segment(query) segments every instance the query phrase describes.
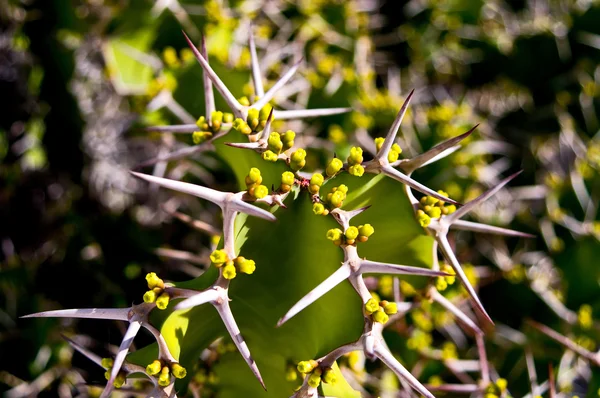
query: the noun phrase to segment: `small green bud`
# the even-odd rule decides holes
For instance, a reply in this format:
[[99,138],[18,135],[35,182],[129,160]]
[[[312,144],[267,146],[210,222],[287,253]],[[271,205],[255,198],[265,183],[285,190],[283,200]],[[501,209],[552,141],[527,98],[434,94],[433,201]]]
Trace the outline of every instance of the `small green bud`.
[[311,176],[310,183],[312,185],[322,186],[324,182],[324,177],[322,174],[316,173]]
[[171,372],[176,378],[181,379],[186,377],[187,373],[186,369],[178,363],[175,363],[171,365]]
[[293,185],[295,181],[295,175],[291,172],[287,171],[283,173],[282,174],[281,183],[287,185]]
[[376,146],[376,151],[378,152],[380,151],[382,146],[385,141],[385,138],[381,137],[376,137],[374,141]]
[[147,365],[146,370],[147,373],[153,376],[159,373],[161,373],[160,372],[162,368],[162,364],[160,360],[154,360],[151,364]]
[[247,176],[245,181],[247,186],[255,184],[259,184],[262,182],[262,178],[260,170],[258,168],[252,167],[249,172]]
[[246,119],[247,124],[254,130],[259,124],[259,110],[252,108],[251,107],[248,111],[248,115]]
[[230,280],[236,277],[236,269],[232,262],[228,262],[223,268],[222,273],[223,277]]
[[260,111],[258,117],[261,121],[266,121],[268,118],[273,108],[270,104],[266,104]]
[[396,162],[399,158],[399,153],[395,151],[391,150],[390,151],[388,154],[388,162],[391,163]]
[[267,141],[270,150],[271,150],[276,153],[280,153],[283,147],[283,143],[279,134],[279,133],[275,132],[271,132]]
[[304,373],[304,374],[312,372],[318,365],[318,363],[314,360],[310,360],[308,361],[302,361],[298,363],[297,368],[300,373]]
[[157,298],[157,294],[152,290],[150,290],[146,292],[145,293],[143,296],[143,301],[146,303],[151,303],[155,302]]
[[253,196],[257,199],[261,199],[267,196],[269,192],[268,188],[264,185],[260,185],[256,187],[255,187],[253,192]]
[[165,285],[164,286],[164,281],[156,275],[157,274],[153,272],[146,274],[146,279],[148,286],[149,289],[153,289],[157,287],[161,289],[164,289]]
[[358,228],[354,226],[350,226],[350,227],[346,229],[345,233],[344,233],[346,238],[349,240],[354,240],[358,237],[359,233]]
[[326,168],[326,172],[327,176],[331,177],[338,173],[341,169],[343,167],[343,163],[341,160],[337,158],[333,158],[329,163]]
[[294,162],[300,162],[304,160],[305,160],[306,155],[306,151],[303,149],[301,148],[292,153],[290,160]]
[[290,168],[295,171],[302,169],[305,166],[306,162],[305,157],[306,159],[306,152],[304,149],[300,148],[299,149],[292,153],[291,157],[290,158]]
[[379,310],[379,304],[376,299],[372,298],[370,298],[365,305],[365,311],[370,315]]
[[252,274],[256,269],[255,261],[254,260],[244,259],[246,258],[240,256],[240,257],[236,258],[235,263],[235,264],[240,272],[247,274]]
[[390,302],[384,301],[382,306],[384,310],[385,313],[389,315],[392,315],[397,313],[397,304],[394,302]]
[[435,282],[435,287],[439,292],[446,290],[448,286],[448,284],[445,278],[443,277],[436,277]]
[[320,203],[314,203],[313,206],[313,211],[315,215],[322,215],[325,211],[325,207]]
[[441,215],[442,211],[440,207],[431,207],[427,212],[426,210],[427,215],[431,218],[439,218]]
[[417,219],[419,223],[422,227],[425,227],[429,225],[431,221],[431,218],[421,210],[418,210],[417,213]]
[[347,159],[347,162],[351,165],[360,165],[363,161],[363,152],[362,148],[358,147],[352,147],[350,150],[350,154]]
[[334,242],[342,239],[342,236],[343,232],[338,228],[334,228],[336,229],[332,229],[328,230],[326,236],[328,240],[334,241]]
[[166,365],[162,369],[158,378],[158,384],[163,387],[167,386],[171,383],[169,369]]
[[294,144],[295,136],[295,132],[291,130],[287,131],[281,135],[281,139],[284,145],[283,149],[286,150],[292,148]]
[[359,229],[359,236],[369,237],[374,234],[375,231],[371,224],[367,224],[359,226],[358,231]]
[[223,121],[223,112],[219,111],[213,111],[211,114],[211,122],[213,131],[215,130],[219,130]]
[[166,309],[169,303],[170,299],[170,297],[168,293],[164,292],[156,299],[156,306],[157,308],[162,310]]
[[252,133],[252,129],[250,127],[244,120],[240,118],[236,118],[233,122],[232,127],[236,130],[245,135],[249,135]]
[[102,358],[101,362],[101,366],[106,369],[112,368],[114,364],[114,362],[113,358]]
[[341,207],[346,196],[344,192],[338,190],[338,191],[332,193],[330,199],[329,197],[329,201],[332,207],[339,208]]
[[121,388],[126,382],[126,377],[123,373],[119,373],[115,379],[113,383],[113,386],[116,388]]
[[224,249],[220,249],[212,252],[210,256],[210,259],[213,265],[218,268],[222,266],[224,263],[228,261],[228,256]]
[[223,116],[223,122],[226,123],[232,123],[234,120],[234,115],[231,113],[224,113]]
[[309,377],[308,379],[308,383],[311,387],[316,388],[320,385],[321,381],[321,375],[322,371],[320,369],[316,369]]
[[209,129],[208,122],[207,124],[205,116],[200,116],[196,122],[196,124],[199,128],[201,130],[205,131]]
[[446,206],[443,208],[444,212],[444,214],[451,214],[455,212],[456,210],[456,206],[452,204],[447,206]]
[[440,200],[436,198],[431,196],[425,196],[421,198],[420,202],[424,205],[429,205],[431,206],[437,204],[439,201]]
[[213,134],[211,132],[205,131],[197,131],[193,132],[192,137],[193,143],[197,145],[202,143],[205,142],[211,138],[212,138]]
[[321,377],[322,381],[329,384],[335,384],[337,381],[337,377],[334,371],[330,368],[326,368]]
[[364,172],[364,168],[363,166],[359,164],[354,164],[356,165],[351,165],[348,169],[349,174],[359,177],[363,176]]
[[372,314],[373,320],[376,322],[383,324],[387,323],[388,319],[389,321],[389,317],[382,309],[378,309],[377,311]]
[[278,159],[278,155],[274,152],[270,150],[266,150],[266,151],[262,153],[262,156],[263,160],[271,162],[276,162]]

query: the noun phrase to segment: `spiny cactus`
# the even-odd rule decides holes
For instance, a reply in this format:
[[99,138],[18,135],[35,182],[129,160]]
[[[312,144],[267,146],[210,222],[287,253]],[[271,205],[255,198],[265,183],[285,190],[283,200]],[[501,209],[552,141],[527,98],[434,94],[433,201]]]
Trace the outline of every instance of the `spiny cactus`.
[[[134,172],[135,176],[162,187],[208,200],[221,208],[223,220],[221,248],[210,254],[211,271],[188,283],[166,283],[152,272],[146,276],[149,289],[143,297],[144,303],[124,309],[58,310],[29,315],[36,317],[77,317],[122,320],[130,323],[117,355],[108,368],[108,383],[101,396],[106,396],[116,387],[121,387],[130,373],[144,373],[162,395],[174,395],[174,378],[185,378],[187,371],[178,363],[197,357],[204,341],[218,329],[213,322],[200,334],[192,333],[190,328],[206,322],[205,314],[195,309],[208,303],[216,309],[227,331],[246,363],[264,388],[278,375],[283,379],[286,362],[297,360],[300,353],[334,349],[322,358],[300,363],[297,369],[306,376],[295,397],[317,396],[321,381],[328,385],[343,377],[331,367],[341,356],[360,349],[369,358],[379,358],[406,383],[425,396],[434,397],[391,353],[383,338],[383,326],[404,302],[375,301],[363,278],[363,274],[418,275],[443,278],[456,274],[474,301],[476,309],[491,323],[472,286],[455,256],[446,237],[449,227],[517,236],[527,235],[504,229],[459,220],[477,205],[501,189],[513,176],[463,207],[441,191],[437,192],[410,178],[412,172],[446,155],[474,130],[451,139],[412,159],[398,159],[401,149],[394,141],[413,94],[408,95],[385,139],[377,140],[372,160],[365,160],[361,147],[352,147],[346,163],[334,156],[327,164],[323,173],[307,174],[301,171],[306,165],[306,150],[295,147],[293,130],[281,135],[270,130],[273,119],[322,116],[344,112],[348,109],[329,109],[310,111],[278,111],[267,104],[299,68],[298,62],[265,94],[252,38],[250,44],[253,83],[258,99],[252,103],[237,100],[208,63],[204,55],[185,37],[204,72],[204,93],[206,100],[206,115],[201,117],[196,125],[154,128],[163,131],[205,131],[206,142],[224,150],[222,136],[235,132],[248,137],[249,143],[228,144],[235,149],[221,153],[226,157],[237,156],[254,165],[243,178],[246,190],[238,192],[222,192],[190,183]],[[295,305],[276,323],[279,327],[347,279],[360,297],[364,325],[355,342],[335,347],[345,338],[323,326],[311,332],[326,337],[327,344],[314,351],[300,341],[287,341],[303,329],[307,319],[299,319],[273,336],[297,347],[291,350],[268,350],[268,356],[283,355],[285,362],[274,363],[261,350],[253,357],[236,321],[230,302],[244,301],[244,294],[235,292],[238,273],[250,274],[254,281],[245,286],[254,290],[267,287],[274,272],[282,285],[294,284],[293,275],[302,275],[304,284],[315,279],[312,266],[290,261],[297,251],[311,251],[310,263],[325,262],[326,256],[310,247],[311,243],[284,231],[290,228],[317,232],[311,241],[329,239],[343,250],[343,265]],[[364,254],[359,254],[360,246],[376,239],[382,215],[404,225],[416,225],[417,220],[436,241],[452,269],[452,274],[440,271],[434,246],[428,239],[420,250],[430,248],[431,269],[383,262],[379,259],[394,257],[398,263],[413,256],[400,254],[423,233],[413,226],[413,232],[396,234],[384,229],[385,238],[398,239],[392,248],[383,251],[377,242]],[[142,326],[150,331],[157,341],[158,353],[141,368],[130,364],[143,359],[135,353],[126,361],[130,345]],[[244,303],[262,320],[256,330],[269,327],[269,316],[259,315],[274,299],[286,303],[296,297],[271,297],[269,291],[260,294],[261,301]],[[479,342],[483,332],[430,284],[429,295],[475,331]],[[356,317],[350,314],[354,300],[325,309],[325,313],[339,313],[336,327],[356,327]],[[233,119],[215,110],[212,95],[213,84],[237,119]],[[156,309],[170,311],[160,330],[153,326],[149,316]],[[156,159],[160,163],[195,153],[187,149]],[[248,215],[272,222],[279,218],[279,223],[270,225],[243,220],[240,215]],[[326,219],[334,219],[341,228],[318,231],[317,225],[327,225]],[[344,211],[353,204],[363,203],[381,211],[369,211],[368,207]],[[419,202],[413,195],[412,188],[428,195]],[[269,379],[265,382],[259,369],[263,366],[269,369]],[[351,225],[354,218],[365,217],[370,223]],[[484,384],[490,379],[482,363],[481,371]],[[303,225],[284,225],[285,218],[295,220]],[[286,393],[277,383],[271,394]],[[485,350],[480,343],[480,359],[485,363]],[[272,245],[292,251],[284,254]],[[272,207],[271,213],[260,206]],[[244,331],[255,339],[255,333]],[[408,206],[412,211],[399,210]]]
[[[494,158],[512,150],[484,127],[486,136],[461,151],[459,145],[471,138],[478,116],[469,114],[469,126],[452,119],[454,114],[469,113],[469,99],[458,105],[451,100],[407,114],[413,91],[402,102],[399,94],[377,88],[366,54],[364,14],[349,7],[346,17],[361,20],[355,32],[342,32],[314,12],[326,6],[298,5],[299,13],[315,17],[297,27],[297,39],[309,48],[305,64],[296,57],[287,69],[273,60],[287,52],[269,45],[263,59],[259,59],[253,34],[247,25],[235,21],[228,10],[213,2],[207,7],[208,31],[224,31],[231,43],[230,51],[209,49],[203,40],[199,49],[185,36],[191,51],[164,50],[162,61],[135,52],[133,56],[155,64],[155,77],[145,97],[131,100],[137,107],[146,109],[145,120],[149,134],[160,133],[158,154],[140,164],[139,168],[154,166],[153,175],[131,172],[136,177],[149,182],[156,198],[166,212],[210,235],[222,235],[221,242],[202,255],[164,248],[157,252],[163,257],[191,259],[211,267],[195,280],[169,283],[149,272],[146,293],[131,308],[48,311],[31,317],[76,317],[118,320],[130,324],[115,358],[102,360],[70,338],[68,343],[107,370],[106,396],[116,387],[135,387],[129,374],[144,374],[151,384],[140,391],[152,396],[218,391],[218,396],[357,396],[360,385],[371,385],[379,392],[396,392],[398,387],[386,385],[385,369],[376,383],[365,379],[364,359],[380,359],[399,379],[403,386],[430,397],[434,391],[508,396],[508,386],[488,361],[484,337],[494,324],[476,294],[487,272],[459,262],[453,248],[452,229],[527,239],[532,235],[460,218],[480,209],[479,218],[499,225],[518,216],[514,208],[486,211],[484,202],[496,194],[506,196],[505,186],[515,175],[501,180],[500,175],[510,168],[506,160]],[[548,175],[543,182],[499,202],[546,201],[540,231],[551,250],[559,253],[563,245],[554,228],[564,227],[576,235],[598,237],[593,196],[580,177],[593,173],[586,164],[597,165],[595,148],[571,132],[566,114],[560,139],[531,147],[550,170],[565,152],[573,152],[577,161]],[[504,241],[485,238],[478,245],[509,281],[525,281],[574,332],[570,338],[534,321],[530,325],[597,366],[593,343],[582,334],[593,323],[590,308],[582,306],[577,314],[562,304],[558,273],[549,256],[520,249],[513,256]],[[207,177],[186,162],[202,152],[202,162],[215,155],[233,170],[239,188],[224,192],[180,180],[197,181],[190,173]],[[435,48],[432,53],[445,52],[452,70],[430,62],[433,56],[416,54],[413,69],[432,70],[439,76],[461,76],[469,51],[457,44],[457,36],[447,35],[446,48]],[[216,204],[221,210],[222,226],[211,225],[177,211],[169,204],[190,200],[155,189],[159,187],[191,195]],[[197,78],[190,84],[204,103],[204,115],[193,116],[178,102],[176,91],[195,57],[203,70],[202,91]],[[446,383],[440,378],[405,368],[416,351],[419,357],[442,365],[459,380]],[[452,181],[433,190],[411,176],[425,166],[460,177],[462,185]],[[298,118],[325,119],[331,141],[324,144],[310,133],[311,123],[289,125],[282,122]],[[569,195],[568,182],[585,213],[584,222],[561,209],[560,198]],[[458,30],[457,21],[438,13],[434,4],[429,29]],[[127,355],[133,340],[142,327],[152,334],[157,343]],[[176,0],[168,8],[189,33],[199,32]],[[236,64],[235,78],[215,72],[208,61],[209,52],[218,63]],[[497,334],[523,346],[522,335],[499,324]],[[245,64],[251,65],[252,85],[240,86],[238,77]],[[349,105],[332,99],[337,92],[357,94],[359,101]],[[476,33],[495,41],[503,52],[509,47],[503,35],[494,36],[484,30]],[[163,126],[163,106],[184,124]],[[366,129],[386,128],[391,123],[387,136],[371,139]],[[532,353],[524,351],[530,376],[536,379]],[[464,347],[465,335],[474,337],[476,349],[466,354]],[[409,25],[404,32],[406,41],[422,39]],[[248,35],[247,63],[242,49],[237,35]],[[440,344],[433,331],[440,331],[454,341]],[[218,111],[213,95],[213,85],[224,99]],[[326,119],[350,111],[352,115],[331,123]],[[483,194],[471,181],[494,187]],[[161,1],[151,10],[157,15],[166,10]],[[312,101],[290,97],[306,91]],[[398,350],[398,335],[410,350]],[[261,383],[247,381],[248,369]],[[595,90],[588,85],[583,95],[593,97]],[[543,391],[532,381],[532,396]],[[243,358],[229,353],[233,343]],[[356,70],[346,68],[354,54]],[[282,9],[264,11],[272,18]],[[480,320],[473,320],[468,301]],[[332,108],[318,108],[331,99]],[[418,275],[430,278],[401,277],[396,275]],[[403,134],[396,136],[404,117]],[[293,81],[304,68],[306,76]],[[278,76],[271,84],[264,76]],[[437,249],[446,263],[438,263]],[[321,27],[325,34],[312,36]],[[336,54],[330,47],[345,49]],[[177,140],[175,133],[188,133]]]

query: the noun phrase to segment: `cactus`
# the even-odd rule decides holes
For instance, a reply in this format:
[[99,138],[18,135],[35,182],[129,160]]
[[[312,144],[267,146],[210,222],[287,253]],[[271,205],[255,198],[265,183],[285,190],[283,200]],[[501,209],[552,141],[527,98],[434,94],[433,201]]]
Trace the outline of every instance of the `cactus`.
[[[149,272],[137,304],[121,309],[83,309],[40,312],[27,317],[64,317],[110,319],[129,324],[116,356],[104,361],[72,339],[67,342],[106,370],[107,382],[101,396],[107,396],[116,388],[137,388],[129,374],[142,374],[147,382],[141,390],[152,397],[215,392],[220,396],[360,397],[352,386],[370,383],[364,379],[364,359],[379,360],[377,392],[399,389],[386,381],[386,372],[394,372],[403,387],[431,398],[436,391],[463,392],[507,397],[507,381],[491,372],[485,342],[494,323],[477,295],[481,275],[469,264],[461,264],[452,243],[455,230],[520,239],[534,236],[506,228],[485,210],[485,203],[506,192],[505,187],[518,173],[501,180],[500,175],[508,168],[488,154],[477,156],[476,144],[504,151],[485,126],[485,138],[474,138],[479,117],[469,112],[468,105],[448,101],[409,113],[409,104],[421,94],[413,91],[402,97],[377,89],[371,65],[357,63],[352,71],[342,68],[355,55],[367,50],[362,22],[355,32],[338,32],[338,27],[326,26],[324,38],[310,36],[326,22],[318,17],[298,26],[298,40],[308,47],[306,61],[292,59],[288,68],[259,59],[253,28],[236,24],[216,2],[208,2],[207,31],[226,35],[231,52],[210,45],[211,34],[197,46],[184,32],[189,51],[165,49],[159,67],[144,71],[146,94],[131,99],[132,104],[146,109],[141,119],[149,135],[159,138],[157,154],[137,166],[153,173],[130,172],[136,179],[145,181],[160,200],[189,201],[189,195],[218,206],[222,223],[208,224],[167,207],[163,210],[210,235],[222,236],[204,256],[161,247],[159,256],[189,259],[210,266],[201,276],[188,281],[166,281]],[[550,173],[532,197],[548,204],[540,229],[550,251],[558,253],[565,247],[554,228],[566,228],[578,236],[599,237],[597,225],[587,214],[583,222],[560,206],[572,194],[565,189],[565,179],[570,178],[576,200],[589,215],[595,210],[592,194],[579,178],[594,173],[586,164],[597,166],[597,149],[565,130],[562,140],[534,147],[542,161],[552,164],[561,154],[553,148],[568,143],[578,159],[569,169]],[[531,252],[511,252],[502,240],[485,240],[480,248],[512,283],[526,281],[560,318],[579,332],[569,337],[535,321],[527,324],[597,366],[594,343],[587,335],[593,324],[592,308],[584,305],[575,313],[560,301],[555,268],[550,260],[531,265]],[[227,192],[194,183],[196,178],[169,170],[179,164],[188,172],[187,161],[199,155],[204,159],[218,158],[238,181]],[[437,374],[428,380],[407,370],[417,354],[473,381],[460,384],[443,381]],[[473,338],[476,348],[467,354],[451,342],[440,343],[433,330],[450,330]],[[157,343],[130,353],[131,343],[142,328],[150,332]],[[467,49],[449,45],[452,73],[461,76],[460,57],[466,57]],[[329,132],[329,142],[322,145],[308,133],[310,125],[323,122]],[[442,170],[449,177],[445,183],[430,187],[419,180]],[[192,38],[198,39],[198,32],[183,12],[171,10]],[[195,92],[203,106],[192,105],[181,93],[200,86],[199,69],[202,73],[202,89]],[[302,89],[307,81],[310,101],[286,97],[282,92]],[[241,32],[248,37],[248,48],[243,50],[234,35]],[[372,139],[366,130],[387,129],[387,136]],[[295,10],[308,17],[316,11],[304,3]],[[330,48],[349,42],[353,51],[329,52]],[[115,40],[107,47],[114,53],[123,50],[124,43]],[[527,370],[536,374],[531,353],[526,351]],[[407,28],[403,34],[410,43],[420,36]],[[449,17],[442,30],[454,31],[456,22]],[[245,65],[250,64],[251,85],[245,85]],[[424,71],[433,69],[423,54],[414,58],[425,63]],[[409,322],[405,331],[393,329],[399,320]],[[461,219],[482,209],[475,222]],[[218,359],[199,360],[207,349]],[[117,67],[110,78],[126,80]],[[225,75],[223,63],[234,64],[235,69]],[[348,19],[365,17],[348,9]],[[436,5],[427,5],[437,23]],[[567,127],[570,120],[565,107],[562,120]],[[415,131],[432,130],[433,134],[416,135]],[[109,68],[120,63],[108,56]],[[469,376],[461,366],[477,371]],[[175,116],[182,124],[168,124]],[[460,123],[453,117],[468,114]],[[595,95],[588,85],[584,95]],[[201,116],[188,114],[203,108]],[[481,184],[493,187],[481,193]],[[352,370],[343,375],[338,366]],[[221,96],[213,99],[213,87]],[[345,96],[359,98],[353,104]]]

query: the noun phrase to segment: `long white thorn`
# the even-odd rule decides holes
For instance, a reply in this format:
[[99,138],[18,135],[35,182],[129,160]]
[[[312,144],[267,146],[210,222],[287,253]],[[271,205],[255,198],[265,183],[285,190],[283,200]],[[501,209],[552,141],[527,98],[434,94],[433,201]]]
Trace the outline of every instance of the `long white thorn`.
[[173,310],[183,310],[204,304],[206,303],[213,302],[219,298],[219,294],[216,290],[212,288],[192,296],[182,301],[175,306]]
[[198,126],[194,123],[195,124],[186,124],[167,126],[169,125],[161,126],[151,126],[143,128],[146,131],[158,132],[181,133],[192,133],[198,130]]
[[352,108],[322,108],[320,109],[310,109],[288,110],[275,110],[274,117],[279,120],[301,119],[335,115],[350,112],[352,111]]
[[407,97],[391,127],[385,139],[385,140],[376,156],[376,159],[385,159],[386,161],[391,148],[395,140],[398,130],[405,115],[411,100],[414,93],[414,88]]
[[39,318],[41,317],[46,318],[50,317],[71,318],[83,318],[96,319],[117,320],[128,321],[128,314],[131,308],[91,308],[89,309],[72,309],[48,311],[31,314],[20,317],[23,318]]
[[[210,120],[212,113],[216,110],[212,83],[208,73],[204,69],[203,74],[203,82],[205,105],[205,116],[207,120]],[[201,38],[201,53],[203,57],[204,57],[208,65],[208,54],[206,44],[206,40],[203,35]]]
[[240,212],[270,221],[275,221],[276,217],[270,212],[256,206],[252,204],[245,202],[239,198],[236,199],[229,203],[230,208],[238,212]]
[[278,327],[282,325],[294,316],[334,288],[351,275],[352,271],[348,263],[345,263],[320,284],[307,294],[299,301],[278,321],[277,325]]
[[[214,85],[219,92],[237,117],[244,117],[243,113],[241,112],[242,106],[211,67],[206,59],[202,55],[186,34],[183,32],[185,38],[199,63]],[[210,117],[210,114],[205,116]]]
[[213,136],[210,140],[199,145],[195,145],[182,148],[174,151],[170,153],[165,156],[159,156],[145,161],[139,164],[136,168],[140,168],[150,166],[156,163],[161,162],[165,162],[173,160],[177,160],[191,156],[195,154],[210,150],[214,148],[212,142],[221,137],[227,134],[231,130],[224,130],[226,131],[221,131]]
[[483,233],[498,235],[519,237],[526,238],[534,238],[537,236],[530,234],[526,233],[505,228],[493,226],[475,222],[460,220],[455,220],[450,226],[451,229],[464,230]]
[[413,389],[422,395],[428,398],[435,398],[433,394],[409,372],[392,354],[380,344],[375,346],[374,352],[377,357],[383,362],[399,377],[407,381]]
[[257,53],[254,39],[252,25],[249,34],[249,47],[251,58],[251,65],[252,77],[254,88],[255,94],[259,97],[263,97],[265,93],[264,90]]
[[475,308],[491,326],[494,324],[490,317],[487,313],[475,291],[468,279],[452,250],[448,241],[445,235],[441,235],[437,234],[436,238],[439,247],[445,259],[451,266],[467,291],[473,302]]
[[113,366],[110,375],[110,377],[105,388],[100,397],[101,398],[107,398],[113,390],[114,386],[113,384],[120,371],[127,354],[129,352],[129,348],[133,342],[133,340],[137,334],[141,327],[142,323],[139,321],[134,321],[130,323],[130,324],[126,332],[117,354],[115,358]]
[[433,277],[446,276],[450,276],[447,273],[419,267],[376,262],[368,260],[361,260],[360,271],[362,273],[394,274],[413,275],[417,275]]
[[63,335],[62,334],[63,339],[65,339],[68,343],[70,345],[76,350],[89,359],[93,362],[102,367],[102,358],[98,355],[80,345],[73,340]]
[[131,173],[135,176],[139,178],[158,185],[165,188],[192,195],[212,202],[223,208],[228,194],[205,187],[180,181],[157,177],[132,171]]
[[483,334],[483,332],[476,324],[476,323],[450,301],[447,299],[435,289],[432,289],[431,296],[433,300],[442,306],[449,311],[461,322],[473,332],[477,334]]
[[242,336],[231,311],[228,301],[224,301],[223,303],[214,305],[215,306],[233,341],[236,346],[253,373],[259,381],[266,391],[266,387],[256,363],[253,359],[247,345]]
[[303,59],[301,59],[288,70],[262,97],[260,97],[258,101],[252,105],[252,108],[260,110],[263,107],[271,100],[280,88],[288,82],[295,73],[303,61]]
[[466,204],[451,214],[446,217],[447,222],[450,224],[466,215],[470,212],[477,206],[492,196],[496,193],[512,180],[518,176],[522,171],[520,171],[510,176],[503,180],[493,188],[487,191],[475,199]]
[[381,167],[381,172],[386,175],[398,181],[403,183],[416,190],[425,194],[436,198],[440,200],[460,206],[461,204],[436,192],[422,184],[400,172],[389,165],[386,165]]
[[[474,127],[465,133],[445,141],[435,146],[429,150],[421,154],[416,156],[409,160],[401,163],[399,167],[408,173],[410,173],[423,166],[431,163],[433,159],[439,159],[438,156],[453,148],[460,142],[472,134],[472,133],[479,125],[475,125]],[[455,151],[451,151],[445,155],[447,155]]]

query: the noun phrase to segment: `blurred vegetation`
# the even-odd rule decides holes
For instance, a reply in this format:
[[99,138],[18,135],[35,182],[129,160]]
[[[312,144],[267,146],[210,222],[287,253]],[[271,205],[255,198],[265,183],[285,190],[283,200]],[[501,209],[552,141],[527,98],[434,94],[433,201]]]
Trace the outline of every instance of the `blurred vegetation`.
[[[417,181],[445,190],[454,198],[465,202],[513,171],[525,170],[507,194],[477,213],[477,220],[537,234],[533,241],[506,240],[508,263],[498,255],[505,243],[460,232],[454,240],[461,261],[487,267],[491,275],[479,293],[494,321],[529,335],[540,382],[548,378],[548,362],[558,369],[565,350],[525,324],[532,318],[574,338],[595,352],[600,341],[599,324],[581,325],[581,307],[589,304],[594,315],[600,311],[600,268],[595,265],[600,251],[597,207],[600,196],[600,22],[600,4],[596,1],[368,1],[265,1],[230,1],[228,8],[217,1],[181,1],[178,8],[161,9],[161,1],[0,0],[0,293],[0,391],[18,394],[19,388],[35,380],[28,391],[41,396],[75,396],[84,382],[103,385],[103,371],[72,351],[60,334],[89,336],[89,346],[105,357],[121,340],[123,325],[107,322],[46,319],[22,320],[18,316],[57,308],[126,307],[139,300],[144,290],[143,275],[153,270],[168,280],[185,280],[207,266],[206,257],[215,243],[213,236],[194,232],[160,210],[170,197],[133,182],[127,171],[158,154],[162,148],[176,149],[193,143],[188,137],[171,137],[143,131],[142,126],[181,123],[170,106],[156,106],[157,93],[165,92],[195,118],[203,114],[202,72],[187,50],[181,28],[197,42],[205,32],[212,66],[237,96],[251,95],[245,34],[253,21],[260,53],[272,42],[279,48],[298,42],[307,63],[300,73],[310,88],[306,99],[299,94],[292,99],[309,107],[353,106],[355,112],[296,125],[318,142],[328,140],[327,145],[311,148],[308,160],[318,166],[332,150],[345,158],[357,132],[364,130],[373,138],[384,134],[409,90],[416,87],[418,96],[402,131],[402,148],[411,155],[480,124],[477,134],[469,140],[469,148],[414,174]],[[488,344],[488,355],[500,375],[508,379],[513,396],[525,396],[529,387],[522,346],[505,341],[499,332]],[[222,189],[237,189],[236,172],[222,155],[207,152],[200,160],[185,160],[194,179]],[[592,365],[558,386],[561,391],[597,397],[600,376]],[[418,350],[406,348],[407,333],[389,333],[387,344],[413,366],[419,359]],[[219,219],[212,206],[190,200],[180,206],[212,223]],[[158,256],[157,248],[185,249],[198,255],[197,263]],[[552,293],[568,313],[561,319],[540,297],[540,291]],[[287,67],[276,58],[264,71],[271,84]],[[428,364],[420,379],[443,374],[439,364]],[[134,344],[140,348],[154,340],[141,333]],[[370,385],[368,391],[385,397],[385,385]],[[367,363],[367,371],[387,379],[379,366]],[[217,95],[217,109],[228,109]],[[290,34],[277,36],[284,27]]]

